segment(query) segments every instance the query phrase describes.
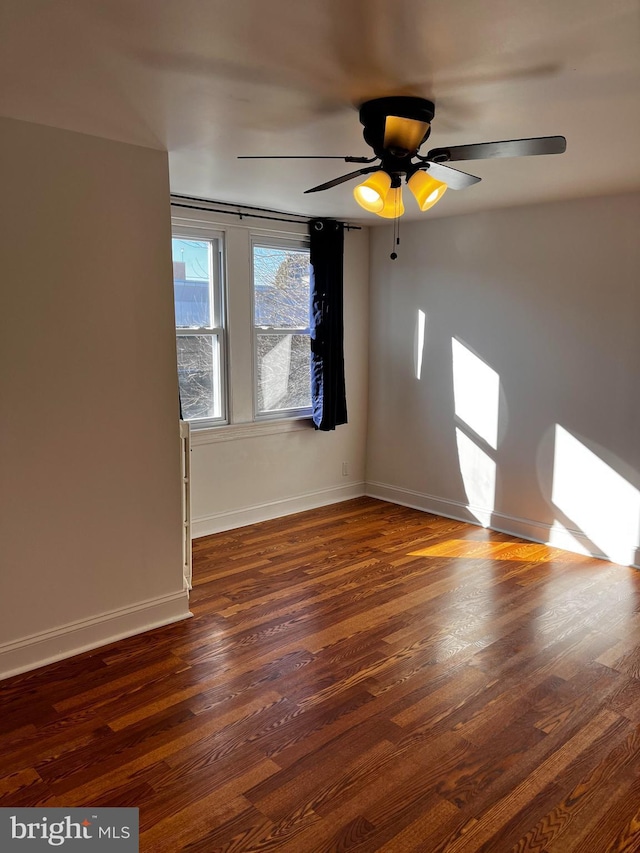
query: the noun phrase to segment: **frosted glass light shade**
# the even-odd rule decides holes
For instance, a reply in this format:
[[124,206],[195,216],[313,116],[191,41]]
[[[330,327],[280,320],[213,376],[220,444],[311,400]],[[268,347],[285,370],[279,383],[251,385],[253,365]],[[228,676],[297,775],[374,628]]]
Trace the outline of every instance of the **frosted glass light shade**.
[[384,143],[384,147],[390,149],[399,149],[414,153],[420,146],[429,128],[429,123],[417,120],[394,116],[387,116],[385,123]]
[[356,186],[353,192],[356,202],[364,209],[370,212],[378,213],[383,209],[387,195],[389,192],[391,184],[391,177],[384,170],[379,170],[371,175],[362,183]]
[[396,218],[402,216],[405,211],[404,205],[402,199],[402,191],[400,186],[396,188],[392,188],[388,191],[383,208],[377,212],[378,215],[385,218]]
[[438,202],[445,192],[447,188],[447,184],[439,181],[429,175],[427,172],[419,170],[415,172],[409,180],[408,185],[419,206],[420,210],[425,211],[432,207]]

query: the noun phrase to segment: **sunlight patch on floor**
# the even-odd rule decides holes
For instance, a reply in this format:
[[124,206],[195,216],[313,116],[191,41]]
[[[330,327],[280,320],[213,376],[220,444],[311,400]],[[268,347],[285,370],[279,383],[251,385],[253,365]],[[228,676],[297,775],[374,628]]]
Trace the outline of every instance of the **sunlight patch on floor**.
[[543,544],[533,543],[498,542],[452,539],[412,552],[409,556],[426,556],[433,557],[438,556],[504,560],[524,562],[548,562],[555,559],[560,559],[567,556],[561,551]]

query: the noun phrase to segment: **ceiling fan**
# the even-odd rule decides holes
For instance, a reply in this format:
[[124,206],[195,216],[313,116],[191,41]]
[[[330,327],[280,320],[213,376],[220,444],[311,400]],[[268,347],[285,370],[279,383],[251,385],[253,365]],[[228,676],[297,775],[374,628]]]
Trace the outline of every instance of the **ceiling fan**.
[[238,159],[339,159],[349,163],[376,164],[369,165],[304,191],[308,193],[324,191],[362,175],[370,176],[354,188],[354,197],[358,204],[366,210],[386,218],[397,218],[404,213],[401,185],[403,176],[421,211],[426,211],[438,202],[448,187],[455,190],[463,189],[479,182],[480,178],[453,168],[447,163],[467,160],[563,153],[566,149],[566,139],[562,136],[543,137],[433,148],[424,156],[418,152],[430,134],[435,108],[433,102],[419,97],[407,96],[390,96],[367,101],[359,107],[359,116],[365,140],[375,154],[370,158],[359,156],[333,157],[293,155],[242,156]]

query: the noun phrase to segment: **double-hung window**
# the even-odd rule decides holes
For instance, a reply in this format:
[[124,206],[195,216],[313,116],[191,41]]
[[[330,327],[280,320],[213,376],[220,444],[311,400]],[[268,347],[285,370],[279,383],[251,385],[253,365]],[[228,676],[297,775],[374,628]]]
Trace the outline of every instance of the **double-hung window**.
[[310,273],[308,244],[302,241],[267,238],[254,235],[252,241],[253,316],[254,324],[255,412],[257,418],[305,415],[311,413],[310,348]]
[[[218,434],[225,437],[241,426],[256,421],[308,418],[311,414],[310,267],[309,240],[302,226],[287,233],[264,229],[252,229],[248,224],[216,218],[205,209],[196,214],[182,211],[173,217],[172,245],[178,372],[182,416],[194,429],[229,425]],[[259,431],[275,430],[279,425],[263,423]]]
[[215,425],[226,422],[224,311],[222,277],[223,267],[222,260],[223,242],[221,232],[190,228],[184,231],[174,231],[172,242],[178,369],[182,417],[198,425]]

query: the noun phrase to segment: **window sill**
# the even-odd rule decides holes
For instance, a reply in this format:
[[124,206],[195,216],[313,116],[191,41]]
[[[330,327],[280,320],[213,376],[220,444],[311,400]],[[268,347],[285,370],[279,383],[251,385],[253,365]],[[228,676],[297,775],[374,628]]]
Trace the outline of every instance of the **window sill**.
[[199,428],[192,426],[191,431],[191,446],[205,445],[219,442],[259,437],[277,434],[308,430],[313,428],[313,422],[309,416],[301,418],[292,418],[251,422],[218,426],[219,427]]

